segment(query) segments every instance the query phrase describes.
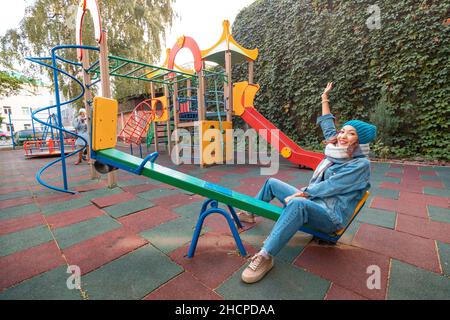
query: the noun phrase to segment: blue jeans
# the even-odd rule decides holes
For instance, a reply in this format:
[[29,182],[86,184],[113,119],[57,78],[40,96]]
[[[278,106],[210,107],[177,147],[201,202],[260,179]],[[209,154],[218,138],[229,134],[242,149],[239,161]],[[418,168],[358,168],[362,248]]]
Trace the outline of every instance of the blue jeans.
[[263,250],[274,257],[287,243],[303,225],[307,223],[311,227],[326,233],[333,233],[338,229],[329,216],[327,210],[323,207],[312,201],[302,197],[297,197],[293,199],[286,205],[284,199],[301,191],[294,187],[275,178],[269,178],[259,192],[256,197],[260,200],[268,202],[276,198],[283,204],[284,208],[279,218],[275,224],[268,238],[264,241]]

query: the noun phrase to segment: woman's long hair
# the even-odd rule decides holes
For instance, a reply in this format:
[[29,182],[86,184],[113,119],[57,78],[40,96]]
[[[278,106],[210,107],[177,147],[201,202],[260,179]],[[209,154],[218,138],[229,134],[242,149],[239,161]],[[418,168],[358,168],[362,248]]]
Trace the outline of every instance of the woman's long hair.
[[[359,144],[360,143],[356,142],[355,143],[348,146],[346,152],[351,159],[353,156],[354,151],[359,147]],[[326,145],[327,144],[331,143],[333,144],[337,144],[337,135],[335,135],[328,140],[324,140],[322,143]]]

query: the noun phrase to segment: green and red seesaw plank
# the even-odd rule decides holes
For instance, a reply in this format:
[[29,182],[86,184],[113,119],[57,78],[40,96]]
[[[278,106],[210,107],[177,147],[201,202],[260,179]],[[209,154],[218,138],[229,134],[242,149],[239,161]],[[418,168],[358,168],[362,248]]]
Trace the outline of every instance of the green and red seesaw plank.
[[[209,215],[215,213],[221,214],[225,217],[242,256],[246,256],[246,252],[234,223],[240,228],[243,228],[233,207],[235,207],[275,221],[278,219],[283,209],[272,204],[256,199],[252,197],[200,179],[172,169],[159,165],[155,161],[158,155],[156,152],[147,156],[144,160],[113,148],[92,152],[92,158],[96,159],[96,168],[100,173],[105,173],[116,168],[147,177],[167,184],[208,198],[203,204],[201,210],[200,214],[189,250],[188,257],[193,258],[204,220]],[[347,227],[332,235],[326,234],[314,229],[310,228],[306,225],[299,230],[306,232],[319,238],[333,243],[337,242],[358,213],[365,201],[361,201],[362,205],[358,207]],[[218,207],[219,202],[227,205],[229,212]]]

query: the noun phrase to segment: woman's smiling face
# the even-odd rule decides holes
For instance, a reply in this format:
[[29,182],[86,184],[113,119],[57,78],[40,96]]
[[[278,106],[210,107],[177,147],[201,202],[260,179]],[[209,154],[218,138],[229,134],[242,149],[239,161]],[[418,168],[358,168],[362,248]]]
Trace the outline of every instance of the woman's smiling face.
[[346,125],[338,132],[337,139],[338,147],[347,147],[354,144],[358,142],[358,136],[356,130],[353,126],[347,125]]

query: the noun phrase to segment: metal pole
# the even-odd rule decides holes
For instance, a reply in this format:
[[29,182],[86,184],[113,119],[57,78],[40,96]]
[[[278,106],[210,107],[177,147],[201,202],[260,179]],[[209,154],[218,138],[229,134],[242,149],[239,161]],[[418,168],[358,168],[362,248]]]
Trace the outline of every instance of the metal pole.
[[13,150],[15,150],[14,133],[14,131],[11,118],[11,109],[8,113],[9,118],[10,132],[13,146]]
[[[52,58],[53,74],[55,86],[55,98],[57,110],[58,123],[62,123],[61,111],[60,100],[59,90],[58,77],[58,72],[56,62],[56,58],[55,51],[53,48],[52,53]],[[64,144],[64,139],[63,132],[61,127],[59,127],[59,136],[61,153],[62,175],[63,175],[64,189],[66,192],[68,189],[66,166]]]
[[32,109],[30,106],[30,114],[32,123],[33,135],[35,142],[36,140],[36,135],[34,121],[32,115]]

